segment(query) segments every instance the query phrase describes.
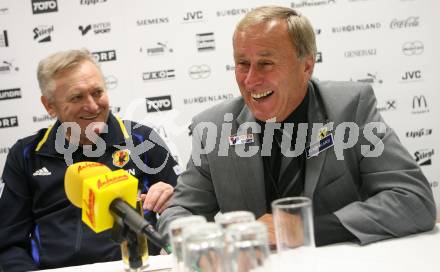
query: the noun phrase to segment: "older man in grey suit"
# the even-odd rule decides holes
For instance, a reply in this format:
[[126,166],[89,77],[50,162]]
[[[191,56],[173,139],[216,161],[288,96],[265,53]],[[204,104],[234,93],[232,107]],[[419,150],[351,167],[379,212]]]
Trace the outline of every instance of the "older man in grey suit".
[[[376,100],[371,86],[348,82],[320,82],[311,78],[315,62],[316,48],[314,30],[307,19],[292,9],[281,7],[260,7],[248,13],[238,24],[233,39],[236,78],[242,97],[218,105],[196,116],[193,121],[193,151],[185,172],[181,174],[171,203],[159,220],[160,230],[165,233],[169,222],[178,217],[199,213],[212,220],[216,213],[238,210],[250,210],[273,230],[270,204],[273,200],[287,196],[304,195],[312,199],[313,204],[316,246],[345,241],[357,241],[362,244],[429,230],[434,226],[436,211],[431,189],[419,167],[400,143],[394,131],[383,123],[382,118],[376,109]],[[301,142],[306,148],[297,148],[292,156],[291,146],[301,146]]]

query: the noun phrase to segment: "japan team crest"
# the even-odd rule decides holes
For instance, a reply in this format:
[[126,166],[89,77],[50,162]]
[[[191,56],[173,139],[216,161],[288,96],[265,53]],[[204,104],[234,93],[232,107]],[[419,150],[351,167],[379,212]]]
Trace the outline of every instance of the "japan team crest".
[[125,150],[121,150],[115,151],[112,155],[113,161],[113,165],[117,166],[118,167],[122,167],[127,164],[127,163],[129,160],[130,151],[126,149]]

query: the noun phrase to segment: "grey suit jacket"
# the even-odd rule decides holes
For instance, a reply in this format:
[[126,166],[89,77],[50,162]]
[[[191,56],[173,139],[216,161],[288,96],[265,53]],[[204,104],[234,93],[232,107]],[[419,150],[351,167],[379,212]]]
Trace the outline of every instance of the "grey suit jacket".
[[[363,128],[370,122],[384,122],[376,108],[376,100],[371,86],[352,82],[322,82],[310,80],[308,114],[309,129],[315,123],[313,131],[307,141],[306,146],[316,141],[318,132],[323,125],[333,123],[333,132],[338,125],[344,122],[355,122],[359,127],[359,138],[354,146],[343,151],[344,159],[338,160],[332,147],[306,160],[306,166],[304,194],[313,200],[314,216],[334,213],[345,227],[357,237],[362,244],[368,243],[392,237],[398,237],[432,229],[435,223],[436,211],[431,189],[419,167],[399,141],[394,131],[386,126],[385,133],[375,133],[378,138],[368,139],[363,135]],[[230,145],[228,139],[229,135],[242,135],[247,132],[237,130],[256,120],[240,97],[215,106],[195,116],[193,120],[193,151],[186,170],[180,175],[170,207],[166,209],[159,219],[159,230],[165,234],[170,221],[178,217],[194,214],[201,214],[211,220],[216,213],[238,210],[247,210],[253,212],[257,218],[266,212],[266,205],[263,166],[258,130],[253,128],[254,142],[248,144]],[[384,144],[383,153],[378,157],[370,157],[361,151],[361,145],[373,145],[380,141]],[[204,147],[208,152],[200,152]],[[244,153],[248,156],[238,156]]]

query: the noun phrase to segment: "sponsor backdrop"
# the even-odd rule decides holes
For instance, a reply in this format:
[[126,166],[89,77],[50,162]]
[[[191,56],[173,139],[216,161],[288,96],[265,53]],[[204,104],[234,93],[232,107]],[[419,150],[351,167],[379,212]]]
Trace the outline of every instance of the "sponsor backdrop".
[[317,34],[318,52],[315,76],[320,79],[363,81],[373,84],[378,101],[378,108],[387,122],[396,130],[401,140],[421,166],[431,184],[440,207],[440,177],[439,162],[439,107],[440,97],[439,56],[440,40],[436,18],[440,3],[435,0],[346,0],[212,1],[194,0],[190,1],[108,0],[1,0],[0,5],[0,174],[9,149],[18,138],[28,135],[55,122],[46,113],[39,100],[40,94],[36,78],[36,67],[40,59],[57,50],[85,47],[92,51],[101,64],[105,77],[113,112],[124,118],[135,120],[151,126],[166,140],[179,163],[184,166],[189,156],[191,142],[188,129],[192,115],[215,104],[239,95],[234,78],[231,38],[235,25],[242,16],[256,6],[267,4],[278,4],[295,8],[311,19]]

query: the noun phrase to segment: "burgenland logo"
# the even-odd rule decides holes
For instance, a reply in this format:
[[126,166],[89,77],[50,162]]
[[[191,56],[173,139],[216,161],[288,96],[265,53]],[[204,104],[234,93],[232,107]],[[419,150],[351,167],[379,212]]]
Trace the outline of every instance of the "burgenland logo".
[[237,16],[244,15],[253,9],[251,8],[236,8],[238,9],[232,8],[234,9],[221,10],[216,12],[216,16],[218,17],[233,16]]
[[[377,72],[375,73],[367,73],[365,77],[357,79],[355,80],[358,82],[362,82],[372,84],[382,84],[383,82],[383,80],[379,77]],[[351,81],[354,81],[352,78]]]
[[167,111],[172,109],[172,102],[170,94],[165,96],[149,97],[146,98],[146,102],[147,112],[149,113],[163,111]]
[[336,4],[336,0],[301,0],[303,1],[299,1],[291,2],[291,8],[295,8],[310,7],[321,6],[331,4]]
[[429,112],[429,108],[427,102],[427,101],[424,95],[420,95],[418,96],[414,96],[412,102],[412,113],[414,114],[427,113]]
[[0,74],[8,74],[14,72],[18,72],[19,70],[19,66],[18,68],[15,64],[14,66],[14,60],[2,60],[4,61],[0,61]]
[[115,89],[118,85],[118,81],[116,77],[112,75],[108,75],[104,76],[104,81],[107,89],[110,90]]
[[360,57],[373,56],[377,54],[377,49],[375,48],[368,48],[370,49],[365,49],[351,50],[344,52],[344,56],[347,58]]
[[0,128],[18,127],[18,117],[16,116],[11,116],[7,117],[0,117]]
[[200,64],[202,65],[195,65],[191,66],[188,70],[189,77],[193,79],[205,79],[209,77],[211,73],[211,67],[205,64]]
[[352,32],[356,31],[373,30],[377,30],[381,28],[381,23],[379,22],[373,22],[375,23],[359,24],[346,25],[340,26],[332,27],[332,33]]
[[432,165],[432,157],[434,154],[434,149],[432,148],[426,148],[428,149],[423,149],[417,150],[414,154],[415,159],[418,164],[418,165],[423,166]]
[[99,23],[84,25],[80,25],[79,24],[78,29],[84,37],[90,30],[94,29],[93,30],[92,32],[95,34],[105,34],[110,33],[111,29],[111,23],[109,22],[101,22],[103,23]]
[[162,70],[146,72],[145,71],[142,75],[142,78],[144,82],[150,81],[165,80],[170,79],[174,79],[175,77],[175,70],[173,69],[164,69]]
[[197,48],[198,52],[204,52],[211,51],[215,50],[215,43],[214,34],[213,32],[210,32],[206,33],[202,33],[196,34],[196,40]]
[[200,104],[212,102],[217,102],[231,99],[233,98],[233,94],[231,93],[226,93],[228,94],[223,94],[206,96],[202,96],[194,97],[184,98],[183,103],[184,101],[184,105],[196,104]]
[[188,12],[184,15],[182,19],[182,23],[194,23],[203,22],[204,20],[204,18],[203,11],[199,10],[195,11],[192,11]]
[[158,17],[156,18],[150,18],[140,19],[136,21],[137,26],[143,26],[152,25],[165,24],[170,22],[169,18],[167,17]]
[[92,52],[92,54],[94,57],[96,61],[100,62],[115,61],[116,59],[116,51],[114,50],[108,50],[106,51],[98,51]]
[[96,4],[103,3],[107,2],[107,0],[80,0],[80,5],[94,5]]
[[9,46],[8,35],[7,31],[5,30],[1,31],[0,32],[0,47],[7,47]]
[[390,26],[391,29],[395,29],[410,28],[417,27],[420,25],[419,20],[419,16],[410,16],[410,17],[403,19],[397,19],[395,18],[391,21]]
[[420,41],[406,41],[402,46],[402,51],[404,55],[409,56],[419,55],[423,53],[424,51],[424,44]]
[[401,77],[401,81],[406,83],[407,82],[411,82],[420,81],[422,78],[422,74],[421,70],[412,70],[410,71],[405,71]]
[[141,46],[140,48],[140,52],[143,53],[145,52],[148,56],[154,56],[163,55],[167,53],[172,53],[173,51],[173,49],[168,46],[167,43],[168,42],[157,42],[156,44],[151,46],[145,47]]
[[392,111],[397,109],[397,103],[395,99],[391,99],[384,101],[383,105],[377,106],[377,110],[382,112],[385,111]]
[[420,138],[424,136],[428,136],[432,134],[432,129],[430,128],[421,128],[421,129],[409,131],[407,131],[405,135],[406,135],[407,138]]
[[34,28],[33,31],[34,34],[33,39],[40,43],[46,42],[50,42],[52,40],[51,35],[54,31],[54,26],[52,25],[41,25]]
[[57,12],[58,10],[57,0],[32,0],[32,10],[33,14],[37,14],[53,12]]
[[52,121],[56,120],[56,117],[51,117],[49,114],[45,113],[43,114],[42,114],[38,116],[34,116],[32,117],[32,121],[35,123],[50,121],[52,122]]
[[11,88],[13,89],[8,89],[0,90],[0,100],[4,100],[15,99],[21,98],[21,89],[19,88]]

